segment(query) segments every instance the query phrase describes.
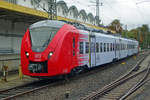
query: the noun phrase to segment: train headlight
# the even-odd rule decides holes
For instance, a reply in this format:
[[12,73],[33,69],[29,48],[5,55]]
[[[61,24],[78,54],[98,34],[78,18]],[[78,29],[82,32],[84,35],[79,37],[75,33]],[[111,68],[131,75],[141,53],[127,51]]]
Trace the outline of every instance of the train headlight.
[[29,53],[27,52],[25,53],[27,57],[29,57]]
[[49,59],[53,54],[53,52],[50,52],[48,56]]

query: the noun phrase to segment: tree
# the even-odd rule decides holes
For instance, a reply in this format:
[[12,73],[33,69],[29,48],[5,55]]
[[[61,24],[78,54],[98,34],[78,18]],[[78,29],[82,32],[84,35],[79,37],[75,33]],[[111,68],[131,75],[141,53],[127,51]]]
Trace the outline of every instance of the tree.
[[149,36],[148,38],[149,34],[149,28],[147,24],[143,24],[141,28],[142,35],[143,41],[143,45],[141,46],[146,47],[147,47],[149,43],[148,44]]
[[133,38],[139,41],[141,47],[143,48],[147,48],[148,46],[149,44],[150,46],[150,34],[148,25],[144,24],[142,26],[135,29],[133,29],[129,31],[128,32],[128,37]]
[[120,20],[117,19],[113,20],[110,24],[109,26],[108,24],[108,28],[117,32],[118,33],[122,33],[123,32],[122,23],[121,25]]

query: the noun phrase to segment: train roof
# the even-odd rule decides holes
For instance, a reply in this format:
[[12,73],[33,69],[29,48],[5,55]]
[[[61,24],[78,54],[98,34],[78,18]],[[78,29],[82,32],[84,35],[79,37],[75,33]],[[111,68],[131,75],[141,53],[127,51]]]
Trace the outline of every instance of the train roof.
[[93,32],[97,35],[101,35],[107,37],[115,38],[115,39],[119,38],[125,40],[131,41],[135,41],[138,42],[134,39],[129,38],[121,37],[121,35],[117,34],[112,34],[111,32],[107,31],[108,32],[105,31],[92,28],[86,25],[74,22],[69,22],[61,20],[60,21],[58,20],[42,20],[44,21],[39,21],[31,25],[30,26],[29,28],[31,29],[37,27],[45,26],[50,27],[61,28],[64,24],[68,24],[72,25],[78,29],[81,30],[85,31],[89,31]]
[[31,25],[30,26],[29,28],[31,29],[32,28],[44,26],[51,27],[60,28],[65,24],[67,23],[61,21],[55,20],[42,20],[44,21],[39,21]]
[[[115,39],[119,39],[131,42],[138,42],[135,40],[131,39],[122,37],[119,35],[115,36],[117,35],[106,34],[94,32],[93,31],[91,35],[102,36],[103,37]],[[83,34],[87,34],[89,33],[85,30],[81,30],[79,31]]]

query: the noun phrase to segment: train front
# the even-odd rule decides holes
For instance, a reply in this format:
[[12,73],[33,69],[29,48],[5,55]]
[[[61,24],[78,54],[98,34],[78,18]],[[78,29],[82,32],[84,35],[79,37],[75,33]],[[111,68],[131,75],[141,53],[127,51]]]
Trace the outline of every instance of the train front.
[[[65,23],[59,21],[45,20],[44,21],[40,21],[36,23],[32,24],[26,32],[22,40],[21,49],[21,61],[22,71],[24,75],[32,76],[34,77],[49,76],[53,76],[58,74],[59,73],[57,69],[55,68],[54,64],[57,63],[56,60],[57,58],[52,55],[57,54],[56,50],[55,52],[57,42],[59,41],[61,34],[59,36],[61,29]],[[50,66],[52,67],[47,67]]]

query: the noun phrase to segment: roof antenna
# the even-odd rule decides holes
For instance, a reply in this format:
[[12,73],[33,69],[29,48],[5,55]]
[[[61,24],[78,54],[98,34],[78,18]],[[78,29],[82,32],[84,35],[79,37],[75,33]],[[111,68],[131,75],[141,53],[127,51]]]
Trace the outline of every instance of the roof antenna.
[[34,2],[38,4],[40,8],[41,8],[46,12],[48,13],[48,19],[51,20],[57,20],[57,5],[56,0],[46,0],[48,3],[48,10],[46,10],[42,5],[41,7],[40,0],[34,0]]

